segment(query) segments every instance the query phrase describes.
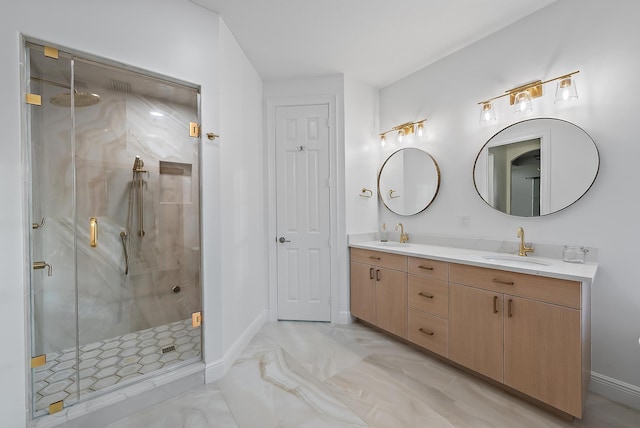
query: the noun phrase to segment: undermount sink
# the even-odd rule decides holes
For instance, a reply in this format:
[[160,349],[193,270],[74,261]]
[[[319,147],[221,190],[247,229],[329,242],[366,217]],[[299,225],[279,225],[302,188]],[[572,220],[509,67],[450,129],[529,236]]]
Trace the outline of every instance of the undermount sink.
[[528,265],[549,266],[552,264],[543,260],[533,258],[525,257],[510,255],[483,255],[482,258],[488,261],[505,264],[512,265]]
[[394,242],[388,241],[384,241],[386,242],[379,242],[376,244],[382,246],[387,247],[407,247],[410,245],[407,243]]

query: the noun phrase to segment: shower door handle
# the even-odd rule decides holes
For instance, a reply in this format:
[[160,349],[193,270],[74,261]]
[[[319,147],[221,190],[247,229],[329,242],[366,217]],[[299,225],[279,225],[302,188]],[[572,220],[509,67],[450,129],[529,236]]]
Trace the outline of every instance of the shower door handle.
[[90,246],[93,247],[97,247],[98,243],[98,221],[96,217],[91,217],[89,222],[90,236]]

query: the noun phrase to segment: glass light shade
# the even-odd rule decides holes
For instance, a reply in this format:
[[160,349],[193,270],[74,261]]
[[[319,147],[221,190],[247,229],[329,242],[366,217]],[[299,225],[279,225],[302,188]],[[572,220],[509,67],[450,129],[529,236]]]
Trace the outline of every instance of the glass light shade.
[[403,142],[404,137],[405,133],[402,129],[398,131],[398,142],[401,143]]
[[424,135],[424,124],[421,122],[417,124],[417,134],[418,138],[422,138]]
[[570,76],[560,79],[558,82],[555,95],[555,103],[568,101],[570,100],[574,100],[578,98],[576,86],[574,79]]
[[482,104],[481,108],[480,119],[480,123],[482,124],[496,121],[497,119],[496,114],[491,102],[487,102]]
[[516,114],[529,112],[533,111],[530,93],[526,91],[523,91],[516,94],[514,100],[514,113]]
[[385,134],[381,134],[380,137],[380,141],[381,147],[385,147],[386,143],[386,138]]

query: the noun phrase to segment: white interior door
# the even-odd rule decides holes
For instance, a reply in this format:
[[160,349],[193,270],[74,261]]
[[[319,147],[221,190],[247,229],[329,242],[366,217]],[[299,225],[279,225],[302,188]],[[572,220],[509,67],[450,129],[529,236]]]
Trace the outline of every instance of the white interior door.
[[278,312],[278,320],[330,321],[330,248],[329,127],[329,105],[318,105],[276,107],[276,152],[277,218]]

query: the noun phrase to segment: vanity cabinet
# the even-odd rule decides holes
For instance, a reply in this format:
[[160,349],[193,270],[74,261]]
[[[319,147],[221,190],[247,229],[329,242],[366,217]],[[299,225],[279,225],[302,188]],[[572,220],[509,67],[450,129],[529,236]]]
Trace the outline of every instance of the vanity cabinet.
[[581,417],[583,400],[590,370],[588,340],[581,334],[589,328],[582,323],[588,322],[581,312],[589,308],[582,308],[582,291],[580,282],[557,279],[451,263],[450,270],[450,306],[449,357],[454,361],[523,393],[574,416]]
[[351,248],[351,290],[350,295],[352,315],[403,338],[407,337],[407,257],[401,255]]
[[446,357],[448,356],[448,326],[449,304],[449,288],[448,281],[449,263],[414,257],[408,257],[408,331],[407,338],[412,342],[431,351]]
[[484,376],[570,415],[581,418],[590,374],[590,305],[589,286],[581,282],[430,259],[351,247],[351,315],[381,328]]

